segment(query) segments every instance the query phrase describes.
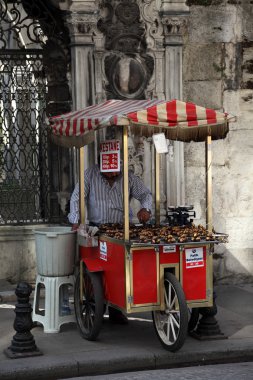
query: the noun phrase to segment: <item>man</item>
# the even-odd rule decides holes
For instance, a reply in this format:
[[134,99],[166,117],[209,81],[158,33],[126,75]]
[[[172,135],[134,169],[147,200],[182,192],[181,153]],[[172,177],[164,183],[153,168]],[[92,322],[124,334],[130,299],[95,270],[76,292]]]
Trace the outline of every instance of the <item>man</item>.
[[[98,226],[105,223],[123,223],[124,218],[123,201],[123,177],[121,172],[107,172],[101,173],[97,164],[85,171],[84,179],[85,183],[84,190],[84,194],[86,203],[89,225]],[[138,219],[141,223],[145,223],[149,220],[151,215],[152,197],[150,190],[146,188],[141,179],[129,171],[129,201],[133,198],[137,199],[140,203],[141,207],[137,214]],[[79,214],[79,184],[77,183],[70,199],[70,213],[68,214],[68,218],[74,230],[78,228]],[[119,323],[123,324],[127,323],[127,319],[122,313],[115,309],[109,307],[109,320],[115,323]],[[130,208],[130,221],[132,218],[133,214]]]
[[[101,173],[98,166],[96,165],[85,171],[84,179],[85,181],[84,193],[86,202],[89,225],[98,225],[106,223],[123,223],[124,218],[123,209],[123,177],[121,172],[115,172]],[[151,215],[152,197],[150,190],[146,188],[141,179],[129,171],[129,199],[135,198],[141,203],[141,208],[137,214],[138,219],[141,223],[145,223],[149,220]],[[78,229],[79,213],[79,184],[77,183],[70,199],[70,212],[68,215],[69,222],[73,224],[73,229]],[[131,208],[130,211],[130,220],[132,219],[133,215]]]

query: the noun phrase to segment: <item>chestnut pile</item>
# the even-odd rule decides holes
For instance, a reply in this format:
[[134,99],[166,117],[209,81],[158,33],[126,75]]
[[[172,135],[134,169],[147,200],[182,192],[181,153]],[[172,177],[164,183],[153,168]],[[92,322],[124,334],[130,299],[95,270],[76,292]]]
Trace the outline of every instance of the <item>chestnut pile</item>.
[[[189,242],[212,241],[216,240],[214,233],[207,232],[206,228],[201,225],[196,226],[193,224],[190,226],[167,226],[169,225],[161,226],[137,226],[131,225],[129,231],[130,236],[130,240],[138,241],[138,242],[155,244],[166,243],[170,244],[179,242],[180,243]],[[102,224],[99,229],[100,233],[120,240],[124,238],[123,226],[119,224]]]

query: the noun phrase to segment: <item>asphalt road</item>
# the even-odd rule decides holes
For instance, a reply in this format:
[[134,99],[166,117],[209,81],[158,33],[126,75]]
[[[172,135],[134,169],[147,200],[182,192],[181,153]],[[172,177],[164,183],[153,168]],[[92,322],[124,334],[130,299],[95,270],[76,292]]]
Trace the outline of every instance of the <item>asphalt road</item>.
[[233,379],[248,380],[253,380],[253,362],[244,362],[242,363],[224,364],[179,368],[175,369],[157,370],[111,374],[108,375],[90,376],[71,378],[71,380],[147,380],[151,379],[160,380],[201,380],[205,379],[212,380],[229,380]]

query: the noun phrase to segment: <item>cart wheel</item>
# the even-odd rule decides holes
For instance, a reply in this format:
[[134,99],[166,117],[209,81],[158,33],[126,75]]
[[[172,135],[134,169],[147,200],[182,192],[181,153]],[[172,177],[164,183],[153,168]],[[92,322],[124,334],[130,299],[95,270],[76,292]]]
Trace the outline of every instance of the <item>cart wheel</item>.
[[199,308],[188,308],[188,315],[189,319],[188,324],[188,332],[190,332],[194,330],[197,325],[199,318]]
[[163,347],[170,351],[174,352],[180,349],[184,343],[187,335],[188,321],[188,310],[183,290],[180,284],[174,275],[170,273],[165,273],[164,281],[165,295],[165,311],[153,311],[152,313],[154,325],[157,335]]
[[80,300],[80,272],[76,278],[74,294],[75,313],[78,327],[82,336],[88,340],[95,340],[98,335],[102,325],[104,308],[104,302],[102,280],[100,273],[91,273],[85,268],[83,272],[83,301]]

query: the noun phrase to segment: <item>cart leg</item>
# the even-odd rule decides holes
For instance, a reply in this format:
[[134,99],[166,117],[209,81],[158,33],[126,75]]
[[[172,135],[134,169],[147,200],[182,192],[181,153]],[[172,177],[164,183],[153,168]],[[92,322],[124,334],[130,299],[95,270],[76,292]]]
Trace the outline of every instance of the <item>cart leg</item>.
[[217,313],[217,306],[215,301],[216,297],[215,291],[213,294],[213,306],[211,307],[200,308],[199,311],[202,316],[197,326],[196,330],[190,332],[190,335],[195,338],[199,340],[211,340],[226,339],[227,337],[220,330],[220,328],[215,316]]

